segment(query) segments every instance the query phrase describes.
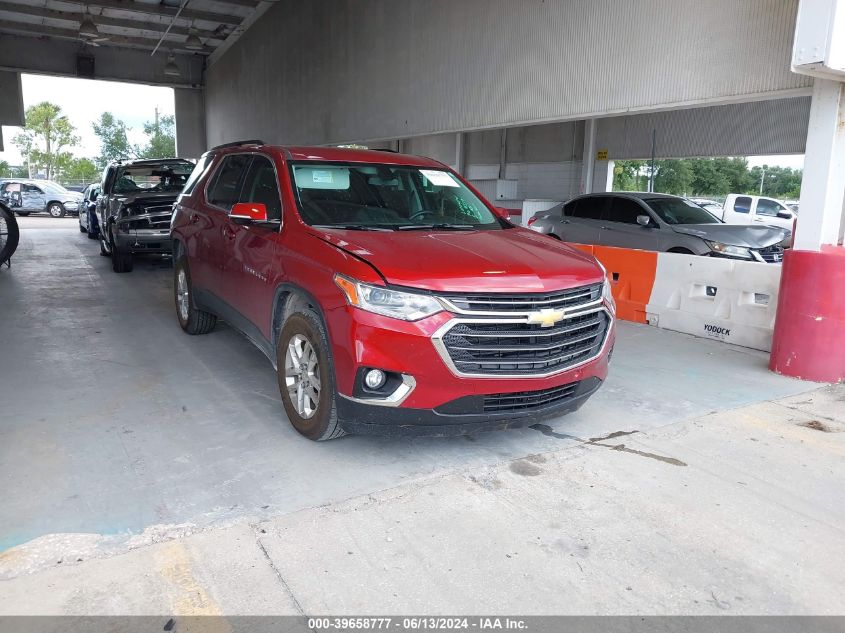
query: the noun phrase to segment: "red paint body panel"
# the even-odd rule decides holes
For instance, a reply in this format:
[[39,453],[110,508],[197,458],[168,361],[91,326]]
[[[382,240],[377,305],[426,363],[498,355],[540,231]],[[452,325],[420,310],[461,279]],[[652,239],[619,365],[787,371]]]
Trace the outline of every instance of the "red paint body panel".
[[[432,335],[454,316],[445,311],[412,323],[352,308],[333,280],[336,272],[369,284],[388,284],[437,292],[531,293],[561,290],[601,282],[604,274],[594,257],[520,227],[489,231],[399,231],[391,233],[314,228],[304,223],[298,212],[287,161],[337,161],[396,164],[442,169],[449,168],[431,159],[385,152],[331,148],[288,148],[251,146],[214,151],[213,163],[191,193],[179,197],[170,232],[188,258],[193,285],[223,301],[250,325],[271,346],[275,339],[274,311],[280,289],[300,288],[317,303],[327,325],[338,392],[350,397],[358,368],[373,367],[414,376],[416,387],[401,407],[428,410],[466,395],[530,391],[558,386],[591,377],[605,379],[616,328],[611,327],[601,354],[591,362],[546,378],[485,378],[456,376],[443,361],[432,342]],[[204,188],[222,158],[231,153],[253,153],[269,157],[276,167],[283,206],[281,231],[262,225],[238,225],[229,220],[226,212],[207,203]]]
[[845,273],[845,247],[826,246],[819,252],[789,250],[785,253],[770,363],[770,369],[774,372],[806,380],[835,383],[845,381]]

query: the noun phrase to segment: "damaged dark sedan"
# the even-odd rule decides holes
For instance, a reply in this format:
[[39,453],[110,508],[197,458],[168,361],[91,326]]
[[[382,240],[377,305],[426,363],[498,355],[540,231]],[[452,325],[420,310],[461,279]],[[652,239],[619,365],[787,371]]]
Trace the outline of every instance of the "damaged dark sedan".
[[639,192],[615,192],[583,195],[539,213],[529,220],[529,229],[569,242],[698,255],[770,263],[780,263],[791,233],[788,229],[756,223],[752,225],[726,224],[698,205],[685,198],[666,194]]
[[146,160],[117,161],[109,165],[103,174],[102,191],[97,200],[97,214],[99,222],[101,254],[111,258],[113,271],[118,273],[131,272],[135,255],[144,254],[171,254],[170,223],[174,203],[195,166],[192,162],[180,159],[151,159]]

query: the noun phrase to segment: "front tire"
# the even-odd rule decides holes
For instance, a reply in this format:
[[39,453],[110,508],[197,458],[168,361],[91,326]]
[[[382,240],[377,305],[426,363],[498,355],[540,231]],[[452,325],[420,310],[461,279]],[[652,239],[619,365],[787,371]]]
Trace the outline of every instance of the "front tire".
[[183,257],[176,260],[174,264],[174,294],[177,317],[180,325],[185,332],[192,335],[199,335],[206,334],[213,330],[217,321],[216,315],[196,308],[194,303],[189,271],[186,259]]
[[52,202],[48,207],[48,211],[51,216],[55,218],[61,218],[66,215],[66,211],[63,205],[57,202]]
[[112,232],[109,251],[110,249],[112,264],[112,268],[115,273],[127,273],[132,272],[134,264],[132,253],[130,252],[119,249],[115,242]]
[[276,350],[277,376],[283,404],[290,422],[294,429],[306,438],[316,441],[322,441],[342,437],[345,433],[338,420],[335,401],[337,396],[329,353],[328,336],[321,320],[312,310],[303,307],[290,314],[281,329]]

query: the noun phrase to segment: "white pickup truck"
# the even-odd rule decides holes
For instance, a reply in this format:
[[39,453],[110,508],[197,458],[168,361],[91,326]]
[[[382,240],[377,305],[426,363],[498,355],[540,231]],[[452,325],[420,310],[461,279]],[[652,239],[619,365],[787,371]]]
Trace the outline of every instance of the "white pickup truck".
[[757,223],[780,227],[793,231],[795,219],[797,215],[784,204],[772,198],[754,195],[734,194],[728,194],[720,216],[716,211],[717,217],[730,224],[753,224]]

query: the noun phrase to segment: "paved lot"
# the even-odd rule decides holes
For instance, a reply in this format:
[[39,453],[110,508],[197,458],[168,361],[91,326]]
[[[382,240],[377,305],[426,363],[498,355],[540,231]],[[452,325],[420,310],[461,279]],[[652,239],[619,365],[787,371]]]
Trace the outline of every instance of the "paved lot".
[[621,323],[611,379],[583,410],[542,427],[452,439],[395,439],[352,437],[318,445],[302,439],[287,425],[270,363],[240,335],[223,326],[207,337],[187,337],[176,324],[170,292],[172,270],[166,260],[144,262],[130,275],[115,275],[92,241],[77,233],[75,221],[32,217],[23,221],[22,243],[11,270],[0,270],[0,321],[4,330],[0,372],[0,481],[5,482],[0,531],[0,613],[251,613],[308,612],[715,613],[845,613],[842,459],[845,448],[845,391],[789,380],[766,372],[764,354],[644,327]]

